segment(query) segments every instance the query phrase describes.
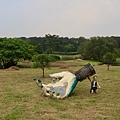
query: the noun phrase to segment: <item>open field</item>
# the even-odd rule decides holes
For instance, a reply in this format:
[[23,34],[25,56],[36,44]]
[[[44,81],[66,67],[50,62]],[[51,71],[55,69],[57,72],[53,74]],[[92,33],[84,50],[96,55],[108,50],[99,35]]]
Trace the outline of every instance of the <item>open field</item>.
[[[97,94],[90,94],[89,92],[90,82],[86,79],[85,81],[81,82],[78,83],[71,96],[63,100],[59,100],[47,97],[44,97],[41,93],[41,91],[39,87],[34,83],[33,78],[41,78],[43,82],[47,84],[47,83],[51,82],[51,79],[49,78],[49,74],[66,70],[68,70],[68,68],[64,66],[67,63],[63,63],[63,67],[61,69],[60,66],[55,67],[55,63],[51,69],[45,69],[45,76],[44,80],[42,77],[42,73],[41,69],[23,68],[18,69],[20,70],[0,70],[0,119],[3,120],[120,120],[120,66],[110,66],[110,71],[107,71],[107,69],[106,65],[97,66],[96,63],[94,67],[96,71],[98,76],[98,80],[101,87],[98,92]],[[82,64],[74,66],[75,62],[76,61],[68,63],[70,64],[69,66],[71,70],[77,70],[80,68],[82,68]]]

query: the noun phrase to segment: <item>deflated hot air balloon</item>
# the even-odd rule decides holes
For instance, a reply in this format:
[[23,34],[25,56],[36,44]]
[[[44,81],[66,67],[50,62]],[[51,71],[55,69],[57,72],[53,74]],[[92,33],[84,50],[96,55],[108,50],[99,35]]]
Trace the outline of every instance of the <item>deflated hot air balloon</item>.
[[53,81],[52,83],[47,84],[43,84],[41,80],[38,78],[39,79],[34,78],[34,80],[37,84],[42,90],[44,95],[47,96],[52,96],[54,98],[62,99],[67,97],[71,95],[79,80],[81,83],[84,80],[88,77],[94,75],[96,73],[92,65],[92,64],[89,63],[82,68],[75,72],[74,74],[68,71],[59,72],[59,73],[50,74],[50,76],[53,80],[55,79],[59,79],[59,81],[55,81],[57,82]]

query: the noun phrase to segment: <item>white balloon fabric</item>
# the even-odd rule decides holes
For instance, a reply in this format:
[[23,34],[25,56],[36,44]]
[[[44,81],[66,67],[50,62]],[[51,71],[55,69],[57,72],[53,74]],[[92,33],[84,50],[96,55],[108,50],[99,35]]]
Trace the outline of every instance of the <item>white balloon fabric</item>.
[[62,72],[51,74],[50,73],[50,77],[54,79],[55,78],[62,78],[57,82],[53,82],[46,85],[47,84],[42,84],[42,82],[39,78],[38,80],[36,79],[33,80],[40,86],[42,90],[44,95],[47,96],[52,96],[54,98],[58,98],[62,99],[71,95],[72,92],[76,86],[78,82],[78,80],[75,75],[68,71],[64,71]]

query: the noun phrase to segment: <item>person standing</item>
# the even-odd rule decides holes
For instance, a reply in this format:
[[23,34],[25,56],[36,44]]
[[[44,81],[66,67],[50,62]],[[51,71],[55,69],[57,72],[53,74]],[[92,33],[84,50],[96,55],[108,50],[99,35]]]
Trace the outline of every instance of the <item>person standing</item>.
[[90,89],[90,93],[97,93],[97,89],[100,88],[101,88],[97,81],[98,76],[97,78],[97,76],[93,76],[93,80],[91,82],[91,80],[88,76],[88,78],[91,83]]

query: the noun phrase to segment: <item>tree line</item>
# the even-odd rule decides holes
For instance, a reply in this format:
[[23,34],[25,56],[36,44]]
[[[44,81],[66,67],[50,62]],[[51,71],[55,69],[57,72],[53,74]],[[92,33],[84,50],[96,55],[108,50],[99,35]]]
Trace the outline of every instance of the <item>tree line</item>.
[[72,54],[81,54],[83,59],[87,59],[92,60],[102,61],[102,56],[108,52],[113,53],[115,53],[117,57],[120,57],[120,37],[113,37],[115,36],[107,37],[92,37],[88,39],[87,39],[83,37],[76,38],[60,37],[57,35],[51,35],[49,34],[44,37],[38,37],[22,38],[22,39],[27,41],[31,44],[37,47],[35,48],[38,53],[45,53],[43,52],[50,53],[65,54],[69,53],[70,54],[74,53]]
[[45,37],[32,37],[28,38],[22,37],[20,38],[26,41],[35,46],[36,46],[36,50],[38,53],[42,53],[46,52],[51,53],[55,53],[60,52],[58,53],[62,52],[61,53],[63,52],[63,54],[67,52],[77,52],[78,48],[79,45],[86,40],[84,37],[75,38],[61,37],[57,36],[59,35],[53,35],[47,34],[49,35],[45,35]]
[[[45,35],[45,37],[33,37],[25,38],[27,37],[13,38],[0,38],[0,66],[1,68],[5,68],[9,67],[13,65],[17,65],[17,62],[21,59],[27,60],[26,59],[32,60],[32,59],[34,55],[45,54],[51,55],[55,54],[59,55],[60,54],[81,54],[82,58],[83,59],[94,60],[102,62],[106,62],[110,64],[118,58],[120,57],[120,37],[113,37],[115,36],[107,37],[92,37],[88,39],[87,39],[83,37],[76,38],[60,37],[57,35],[53,35],[47,34],[49,35]],[[58,56],[52,56],[58,60],[59,59]],[[40,56],[39,59],[40,61]],[[49,61],[51,60],[46,60]]]

